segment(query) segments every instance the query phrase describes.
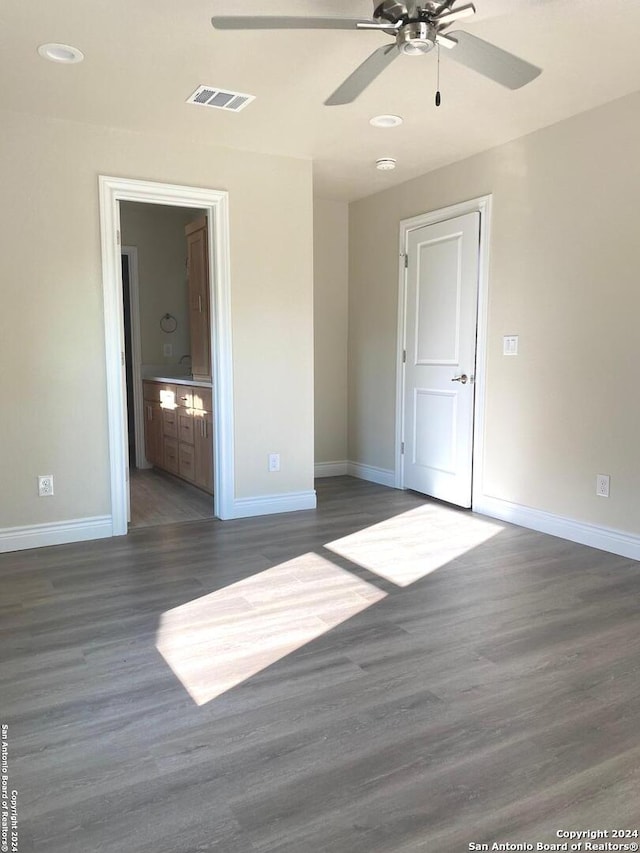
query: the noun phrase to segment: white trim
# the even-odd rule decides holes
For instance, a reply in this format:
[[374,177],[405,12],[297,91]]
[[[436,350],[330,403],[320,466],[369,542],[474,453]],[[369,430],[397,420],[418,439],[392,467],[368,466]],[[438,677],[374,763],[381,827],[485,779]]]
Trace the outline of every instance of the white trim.
[[234,493],[233,394],[231,322],[231,300],[228,192],[103,176],[99,176],[99,185],[103,282],[108,425],[110,456],[111,505],[114,536],[127,534],[127,504],[128,500],[125,383],[121,354],[124,350],[123,336],[122,287],[119,237],[120,231],[120,201],[133,201],[204,209],[209,216],[210,296],[212,307],[211,342],[215,420],[214,441],[215,476],[214,489],[214,514],[220,518],[233,518]]
[[404,260],[407,250],[410,231],[474,212],[480,212],[478,291],[478,307],[476,351],[473,457],[472,466],[472,508],[482,495],[484,441],[487,334],[488,324],[489,256],[492,198],[490,194],[400,221],[399,242],[399,280],[396,379],[396,437],[394,482],[390,484],[400,489],[404,488],[404,468],[401,447],[404,437],[404,369],[403,354],[406,344],[406,271]]
[[347,474],[354,477],[376,483],[382,485],[394,488],[396,483],[394,471],[349,461],[347,468]]
[[348,463],[345,459],[344,461],[336,461],[316,463],[314,467],[314,477],[319,478],[341,476],[348,474]]
[[121,254],[128,257],[129,283],[129,293],[131,328],[131,351],[133,383],[135,438],[136,466],[142,469],[151,467],[145,454],[144,417],[143,389],[142,380],[142,357],[140,311],[138,259],[138,248],[133,246],[121,246]]
[[404,354],[406,343],[406,316],[407,270],[405,262],[408,233],[404,228],[404,222],[400,222],[400,244],[398,274],[399,281],[398,296],[396,373],[396,401],[395,424],[395,459],[394,486],[399,489],[404,489],[404,457],[402,451],[402,445],[404,434],[405,363]]
[[112,524],[110,516],[100,516],[61,522],[57,522],[0,529],[0,553],[8,552],[110,537],[112,536]]
[[640,537],[621,531],[571,519],[488,496],[484,496],[478,499],[473,511],[501,520],[509,522],[550,535],[555,536],[635,560],[640,560]]
[[474,429],[472,471],[472,509],[483,494],[486,396],[487,360],[489,313],[489,260],[491,240],[492,206],[492,196],[488,195],[479,200],[480,224],[478,302],[476,352]]
[[232,518],[241,518],[298,511],[315,509],[317,504],[316,491],[297,492],[263,496],[243,498],[238,498],[234,502]]

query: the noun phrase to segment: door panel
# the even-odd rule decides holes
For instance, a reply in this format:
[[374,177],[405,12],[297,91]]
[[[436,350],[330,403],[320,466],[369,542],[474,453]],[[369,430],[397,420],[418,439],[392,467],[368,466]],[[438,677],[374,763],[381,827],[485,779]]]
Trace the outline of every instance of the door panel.
[[[405,372],[404,414],[404,486],[463,507],[471,507],[474,392],[478,283],[479,213],[475,212],[454,219],[416,229],[409,233],[407,245]],[[456,380],[465,375],[466,383]]]
[[456,466],[456,442],[457,400],[455,392],[448,392],[423,389],[416,389],[415,416],[415,435],[413,463],[421,467],[455,474]]
[[426,242],[420,246],[416,274],[416,302],[415,363],[420,364],[456,364],[459,358],[460,280],[453,280],[450,271],[460,269],[459,240],[453,237],[440,241]]

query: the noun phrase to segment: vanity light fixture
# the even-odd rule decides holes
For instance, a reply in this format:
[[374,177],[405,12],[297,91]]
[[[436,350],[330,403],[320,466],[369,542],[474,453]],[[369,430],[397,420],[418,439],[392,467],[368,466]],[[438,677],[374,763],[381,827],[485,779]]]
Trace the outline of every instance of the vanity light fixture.
[[47,43],[38,46],[38,54],[43,58],[56,63],[63,64],[75,64],[83,61],[85,55],[78,49],[69,45],[57,43]]

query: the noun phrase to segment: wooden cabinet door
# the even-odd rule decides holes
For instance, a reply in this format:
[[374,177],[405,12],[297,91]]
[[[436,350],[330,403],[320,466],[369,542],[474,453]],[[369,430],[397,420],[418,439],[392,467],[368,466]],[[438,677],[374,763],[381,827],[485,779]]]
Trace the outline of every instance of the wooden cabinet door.
[[179,474],[179,467],[178,444],[177,439],[166,436],[163,436],[163,468],[173,474]]
[[163,467],[163,438],[162,409],[160,403],[146,400],[144,404],[145,418],[145,453],[147,460],[152,466]]
[[200,379],[211,379],[209,282],[208,238],[207,217],[201,217],[186,227],[189,304],[189,314],[191,345],[191,368],[193,376]]
[[186,443],[179,443],[179,476],[191,482],[195,482],[195,459],[194,446]]
[[194,418],[194,481],[196,485],[213,495],[213,415],[207,412]]

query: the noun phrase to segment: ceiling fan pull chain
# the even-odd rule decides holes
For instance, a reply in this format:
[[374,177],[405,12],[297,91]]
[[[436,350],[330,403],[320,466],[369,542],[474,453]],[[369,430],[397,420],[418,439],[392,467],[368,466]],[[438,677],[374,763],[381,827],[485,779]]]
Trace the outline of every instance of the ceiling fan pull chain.
[[441,103],[440,80],[440,46],[438,43],[437,48],[437,88],[435,96],[435,106],[439,107]]

